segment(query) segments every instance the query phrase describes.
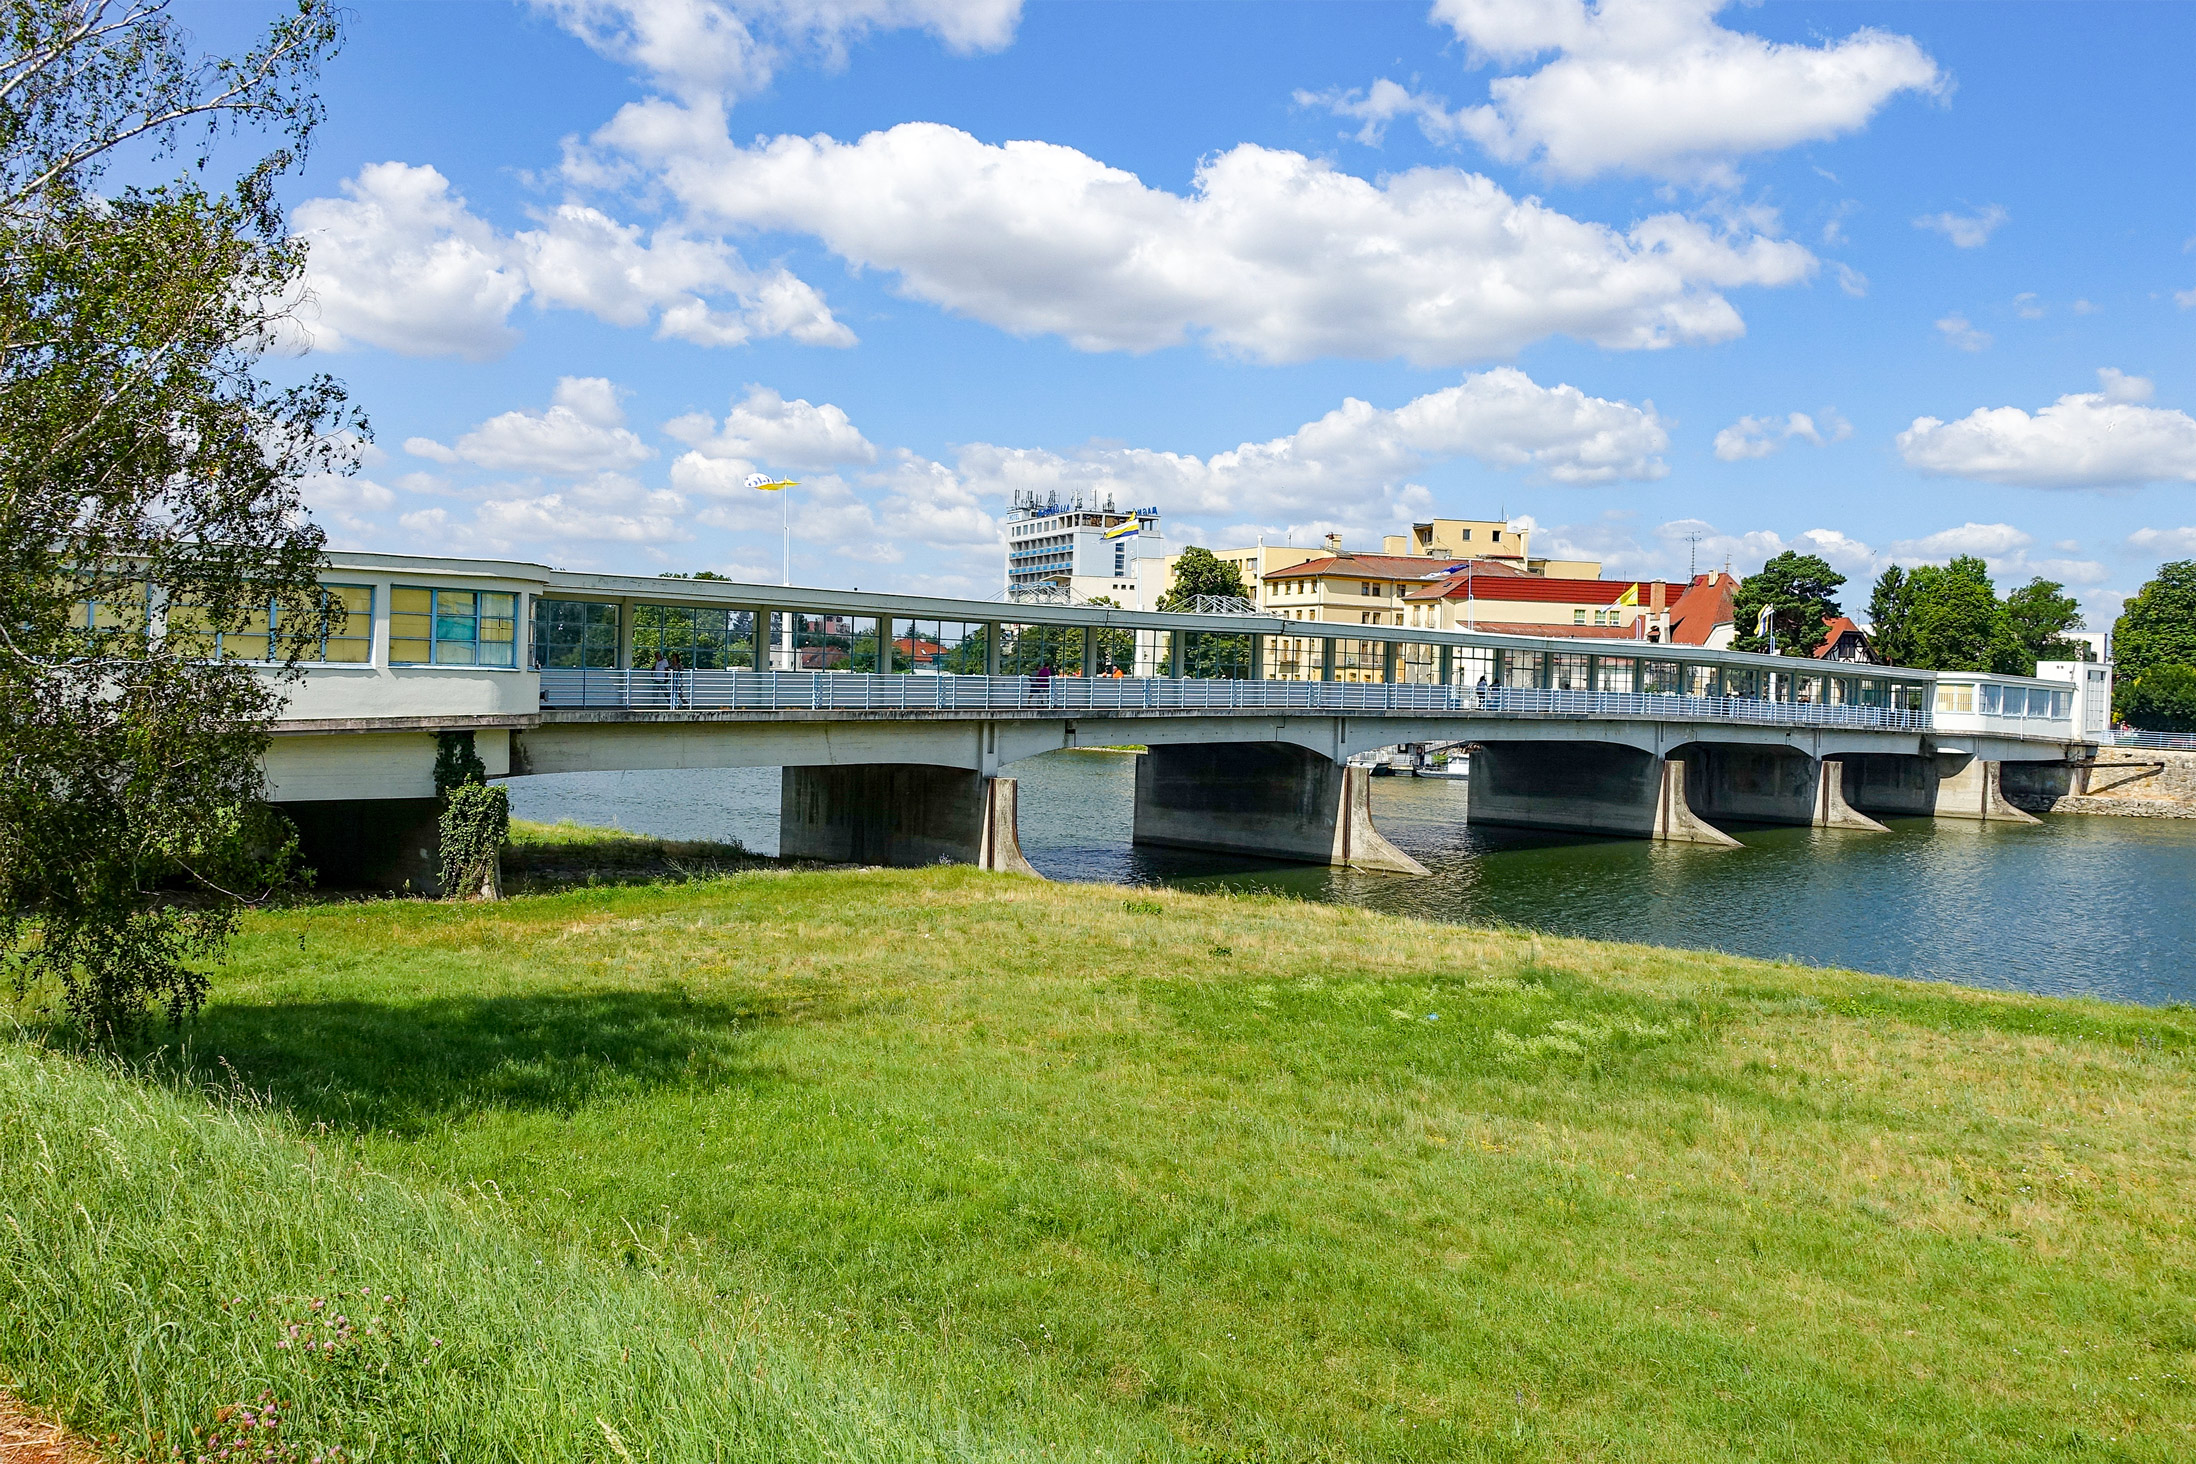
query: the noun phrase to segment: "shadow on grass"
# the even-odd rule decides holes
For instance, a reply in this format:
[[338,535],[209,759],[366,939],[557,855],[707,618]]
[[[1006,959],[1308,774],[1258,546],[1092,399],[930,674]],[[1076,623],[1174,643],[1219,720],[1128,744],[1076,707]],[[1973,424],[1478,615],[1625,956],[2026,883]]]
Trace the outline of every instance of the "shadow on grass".
[[768,1086],[784,1080],[781,1072],[754,1060],[758,1032],[788,1019],[786,1006],[763,1000],[724,1003],[668,993],[615,992],[433,999],[404,1003],[336,1001],[213,1006],[187,1027],[179,1040],[147,1054],[203,1087],[227,1090],[239,1085],[267,1097],[302,1123],[342,1130],[418,1134],[468,1112],[503,1109],[569,1114],[585,1106],[684,1087]]

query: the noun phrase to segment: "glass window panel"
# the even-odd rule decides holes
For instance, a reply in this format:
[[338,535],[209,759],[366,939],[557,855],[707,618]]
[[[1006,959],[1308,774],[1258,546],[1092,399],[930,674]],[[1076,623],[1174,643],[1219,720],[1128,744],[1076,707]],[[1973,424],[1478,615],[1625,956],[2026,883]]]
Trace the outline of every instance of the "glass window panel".
[[1682,690],[1682,668],[1677,662],[1647,661],[1641,663],[1639,677],[1641,691],[1654,694],[1675,694]]
[[1511,651],[1505,654],[1503,684],[1513,688],[1534,688],[1540,685],[1543,653]]
[[424,664],[431,661],[431,631],[433,608],[433,591],[396,586],[391,592],[391,664]]
[[1615,693],[1629,693],[1634,690],[1635,664],[1630,658],[1602,657],[1598,663],[1598,691]]
[[1563,653],[1554,653],[1551,660],[1549,685],[1554,689],[1567,690],[1588,690],[1588,676],[1589,658],[1583,654]]
[[373,590],[370,586],[331,585],[322,587],[323,602],[330,608],[328,634],[323,646],[321,659],[329,662],[353,664],[369,662],[371,658]]
[[166,610],[166,642],[174,654],[193,659],[211,659],[219,655],[219,637],[206,610],[198,606],[171,602]]
[[2018,715],[2019,707],[2015,705],[2005,704],[2008,699],[2004,697],[1999,687],[1987,685],[1979,688],[1979,710],[1985,714],[1998,714],[2002,710],[2007,714]]

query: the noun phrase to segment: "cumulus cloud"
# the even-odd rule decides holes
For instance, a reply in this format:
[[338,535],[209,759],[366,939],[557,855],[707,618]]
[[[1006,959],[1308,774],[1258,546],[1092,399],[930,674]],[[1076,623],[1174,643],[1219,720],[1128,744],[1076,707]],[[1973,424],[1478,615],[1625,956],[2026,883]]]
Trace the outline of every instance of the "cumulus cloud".
[[1787,440],[1798,439],[1819,447],[1851,436],[1851,425],[1833,410],[1824,409],[1819,426],[1815,417],[1803,412],[1792,412],[1782,419],[1744,416],[1718,433],[1712,444],[1716,457],[1722,461],[1733,462],[1764,458],[1776,452]]
[[2127,539],[2128,545],[2139,552],[2164,558],[2196,557],[2196,527],[2182,527],[2163,529],[2145,527],[2130,534]]
[[1772,42],[1716,24],[1729,0],[1605,0],[1590,10],[1582,0],[1437,0],[1432,16],[1468,43],[1477,61],[1526,65],[1553,51],[1555,58],[1523,74],[1501,76],[1489,83],[1487,104],[1450,110],[1441,98],[1418,95],[1387,79],[1364,91],[1300,97],[1364,122],[1359,137],[1374,142],[1387,122],[1409,115],[1436,142],[1472,141],[1500,162],[1535,163],[1557,177],[1578,180],[1616,171],[1701,182],[1731,182],[1730,159],[1855,132],[1901,92],[1942,95],[1948,81],[1913,39],[1870,28],[1815,46]]
[[544,494],[521,491],[485,499],[477,510],[472,533],[498,548],[527,543],[586,541],[655,545],[691,540],[694,536],[686,518],[686,501],[674,491],[647,489],[630,477],[606,472],[587,482]]
[[1948,211],[1916,218],[1913,222],[1916,228],[1939,233],[1957,247],[1963,249],[1979,248],[1987,243],[1992,233],[2009,219],[2009,213],[2001,206],[1993,204],[1968,214],[1957,214]]
[[523,269],[510,261],[508,244],[491,226],[471,213],[438,170],[392,162],[367,166],[341,185],[344,199],[309,199],[292,210],[293,229],[309,244],[304,298],[295,309],[294,322],[312,347],[336,351],[375,344],[408,355],[454,355],[477,360],[499,356],[519,339],[506,320],[528,291]]
[[722,423],[704,413],[686,414],[665,424],[664,432],[692,448],[694,456],[734,463],[742,476],[758,465],[804,469],[876,462],[878,452],[838,406],[828,403],[819,406],[802,399],[787,401],[779,392],[759,385],[749,387],[746,397],[734,403]]
[[1237,523],[1297,528],[1335,518],[1356,528],[1430,510],[1431,496],[1408,479],[1435,462],[1467,458],[1561,484],[1595,484],[1662,477],[1668,432],[1652,408],[1589,396],[1572,386],[1543,387],[1515,368],[1498,368],[1386,410],[1354,398],[1286,437],[1251,443],[1205,457],[1136,447],[1093,447],[1071,455],[978,443],[962,448],[955,462],[958,478],[985,499],[1004,499],[1016,491],[1088,490],[1127,502],[1159,502],[1175,515],[1231,515]]
[[1964,314],[1954,312],[1935,321],[1935,327],[1948,344],[1963,351],[1979,352],[1988,348],[1993,342],[1993,335],[1975,327]]
[[1401,357],[1421,365],[1455,364],[1509,354],[1553,333],[1625,350],[1731,339],[1745,328],[1724,289],[1792,284],[1810,277],[1818,262],[1797,242],[1675,214],[1654,215],[1622,233],[1509,195],[1487,178],[1449,168],[1419,168],[1371,183],[1301,154],[1244,144],[1204,160],[1187,195],[1164,191],[1071,148],[1037,141],[991,145],[942,124],[906,123],[855,140],[783,136],[742,147],[728,140],[720,111],[659,101],[631,104],[596,136],[595,145],[645,163],[698,222],[813,234],[852,265],[894,272],[902,293],[1023,335],[1059,334],[1081,349],[1148,351],[1200,336],[1217,349],[1275,363],[1322,356]]
[[721,347],[781,334],[810,345],[851,346],[855,338],[812,287],[782,268],[754,271],[724,241],[665,228],[647,235],[592,208],[570,203],[542,214],[539,227],[506,235],[475,214],[436,168],[389,162],[369,165],[341,185],[344,198],[310,199],[293,210],[293,221],[308,247],[308,265],[292,322],[299,344],[333,352],[371,345],[414,356],[455,355],[479,361],[501,355],[520,339],[508,316],[529,295],[539,308],[581,309],[611,324],[631,327],[657,320],[657,336]]
[[652,449],[626,427],[618,389],[605,378],[563,377],[556,386],[551,407],[539,413],[516,409],[493,417],[463,435],[453,448],[423,437],[406,440],[406,451],[442,463],[466,462],[495,471],[514,471],[561,475],[578,475],[632,467],[655,455]]
[[760,91],[793,54],[807,53],[830,65],[842,64],[847,45],[875,31],[906,29],[928,30],[958,53],[997,50],[1012,41],[1022,0],[532,0],[533,5],[597,52],[647,75],[656,85],[679,95],[732,97]]
[[2016,407],[1981,408],[1954,423],[1922,416],[1896,439],[1906,463],[1930,474],[2040,488],[2107,488],[2161,481],[2196,482],[2196,420],[2184,412],[2145,405],[2154,390],[2149,380],[2104,367],[2097,392],[2067,394],[2033,414]]

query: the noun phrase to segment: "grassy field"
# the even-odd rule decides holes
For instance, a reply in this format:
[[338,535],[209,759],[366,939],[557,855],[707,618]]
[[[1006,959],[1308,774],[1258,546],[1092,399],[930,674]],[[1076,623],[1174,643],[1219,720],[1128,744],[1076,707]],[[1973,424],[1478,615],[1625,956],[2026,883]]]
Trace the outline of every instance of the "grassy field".
[[[2183,1459],[2196,1455],[2195,1014],[2016,998],[1709,956],[1400,922],[1351,909],[1040,883],[967,871],[753,872],[683,884],[585,888],[487,906],[332,904],[255,918],[171,1088],[16,1044],[0,1051],[0,1201],[40,1245],[1,1236],[0,1308],[43,1320],[0,1332],[0,1383],[106,1430],[178,1428],[217,1403],[289,1385],[322,1438],[430,1438],[446,1458],[1111,1457],[1268,1460]],[[265,1327],[216,1304],[387,1275],[409,1288],[401,1326],[466,1348],[467,1387],[328,1394],[282,1369]],[[99,1239],[143,1187],[170,1220],[126,1244]],[[264,1191],[326,1193],[293,1235]],[[38,1153],[71,1155],[70,1182],[24,1177]],[[550,1267],[535,1305],[521,1302],[530,1259]],[[204,1095],[236,1083],[265,1096],[256,1106]]]

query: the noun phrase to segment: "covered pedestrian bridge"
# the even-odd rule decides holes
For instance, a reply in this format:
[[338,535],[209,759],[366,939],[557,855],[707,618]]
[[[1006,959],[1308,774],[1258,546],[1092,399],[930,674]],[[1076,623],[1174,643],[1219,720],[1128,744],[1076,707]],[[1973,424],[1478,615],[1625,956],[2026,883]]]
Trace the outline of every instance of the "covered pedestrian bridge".
[[338,553],[325,577],[367,623],[359,658],[314,665],[290,702],[267,763],[274,794],[315,845],[421,873],[437,734],[467,734],[495,777],[633,769],[782,767],[781,846],[787,854],[891,864],[960,860],[1018,868],[1012,763],[1063,747],[1141,745],[1134,824],[1137,841],[1404,871],[1418,867],[1373,828],[1360,753],[1411,742],[1469,747],[1471,821],[1728,844],[1721,822],[1801,823],[1868,831],[1887,813],[2023,821],[2001,792],[2005,764],[2063,765],[2083,754],[2068,687],[2018,678],[1963,676],[1609,640],[1585,642],[1238,615],[1194,615],[574,573],[506,562]]

